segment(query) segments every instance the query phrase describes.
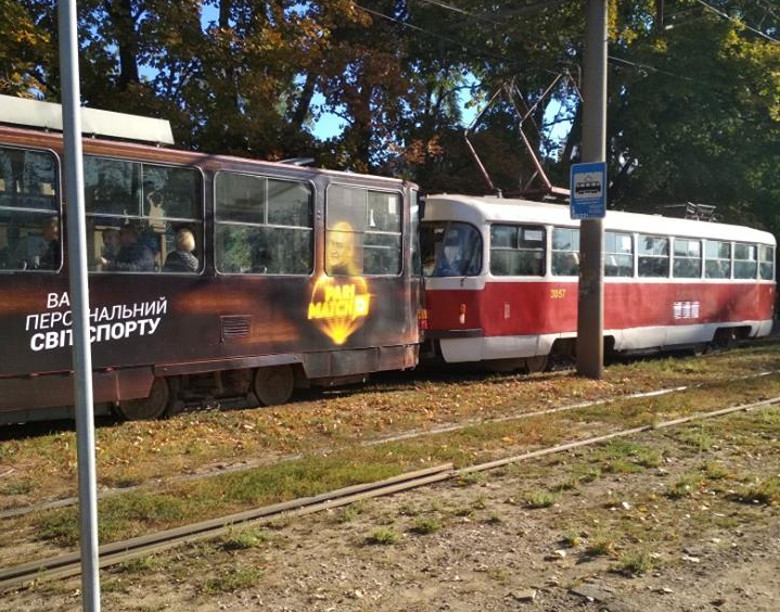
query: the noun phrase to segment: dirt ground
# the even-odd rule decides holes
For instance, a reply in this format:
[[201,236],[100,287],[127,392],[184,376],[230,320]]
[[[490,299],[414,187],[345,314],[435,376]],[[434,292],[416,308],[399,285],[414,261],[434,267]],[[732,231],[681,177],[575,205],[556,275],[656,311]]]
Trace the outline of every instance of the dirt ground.
[[[549,457],[317,515],[277,520],[270,524],[248,528],[229,537],[140,560],[101,572],[103,610],[168,610],[174,612],[222,610],[315,611],[505,611],[516,610],[637,612],[698,610],[772,612],[780,609],[780,406],[721,418],[677,429],[661,430],[608,444]],[[78,580],[38,586],[2,597],[0,610],[80,610]]]

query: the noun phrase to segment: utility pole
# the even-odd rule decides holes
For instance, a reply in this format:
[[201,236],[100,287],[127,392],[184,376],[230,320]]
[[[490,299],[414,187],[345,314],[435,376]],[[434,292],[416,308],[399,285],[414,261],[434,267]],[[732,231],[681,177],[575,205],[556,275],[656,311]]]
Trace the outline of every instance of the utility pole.
[[86,612],[100,612],[99,561],[96,480],[95,441],[91,347],[89,336],[89,305],[83,163],[81,136],[81,117],[76,0],[58,0],[60,69],[61,74],[64,151],[64,181],[66,189],[67,232],[70,305],[72,310],[74,390],[74,404],[76,413],[81,563],[82,609]]
[[[590,219],[581,221],[580,242],[580,269],[578,301],[577,348],[577,370],[580,375],[600,380],[603,376],[604,347],[603,342],[603,259],[603,219]],[[583,121],[582,162],[604,162],[606,158],[606,136],[607,34],[608,0],[588,0],[588,6],[584,55]],[[603,186],[605,198],[607,183],[606,179]],[[571,188],[572,198],[575,190],[572,184]]]

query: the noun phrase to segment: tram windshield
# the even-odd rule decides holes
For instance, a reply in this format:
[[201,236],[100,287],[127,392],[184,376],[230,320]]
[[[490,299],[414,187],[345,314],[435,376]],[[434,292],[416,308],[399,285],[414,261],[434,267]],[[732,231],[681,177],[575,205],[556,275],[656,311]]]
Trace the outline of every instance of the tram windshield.
[[457,222],[424,222],[421,226],[420,236],[423,267],[423,276],[430,277],[474,276],[481,274],[482,264],[482,240],[478,230],[474,227],[465,223]]

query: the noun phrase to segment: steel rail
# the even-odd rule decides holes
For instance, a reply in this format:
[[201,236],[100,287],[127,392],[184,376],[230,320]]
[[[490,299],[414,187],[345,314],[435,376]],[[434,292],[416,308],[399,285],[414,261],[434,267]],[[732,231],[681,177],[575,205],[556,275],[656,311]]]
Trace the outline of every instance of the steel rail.
[[[451,463],[403,474],[381,481],[350,486],[314,496],[289,501],[106,545],[100,548],[100,567],[106,567],[189,543],[220,536],[230,532],[235,526],[269,521],[281,515],[299,516],[346,505],[361,500],[384,496],[468,474],[497,468],[531,459],[593,445],[614,439],[681,425],[693,422],[780,404],[780,395],[769,399],[681,417],[650,425],[635,427],[537,450],[456,470]],[[0,571],[0,593],[39,582],[75,576],[80,573],[80,563],[77,553],[35,561]]]
[[[245,525],[261,521],[266,522],[284,514],[301,515],[342,506],[361,500],[391,494],[451,478],[453,473],[453,465],[449,463],[434,467],[403,474],[380,481],[350,486],[314,496],[287,501],[226,516],[105,545],[100,547],[99,566],[102,568],[172,548],[182,544],[216,537],[228,533],[238,525]],[[0,592],[20,588],[39,581],[61,579],[78,575],[81,571],[80,557],[76,552],[52,558],[34,561],[0,571]]]
[[698,413],[661,422],[622,430],[599,436],[587,438],[526,453],[460,469],[456,472],[461,475],[502,467],[506,465],[561,452],[592,445],[618,438],[680,425],[695,421],[722,416],[741,411],[745,412],[768,406],[780,404],[780,395],[773,398],[703,413]]
[[[714,381],[710,381],[615,396],[527,412],[520,412],[498,417],[483,419],[467,419],[458,423],[443,425],[422,430],[413,430],[361,442],[357,446],[370,447],[432,435],[455,432],[470,427],[494,424],[601,406],[622,401],[655,397],[697,389],[710,385],[727,383],[760,378],[780,373],[779,369]],[[254,469],[268,463],[258,460],[243,462],[239,465],[197,474],[172,477],[155,480],[155,484],[172,484]],[[73,505],[79,501],[76,497],[70,497],[43,503],[0,511],[0,519],[12,518],[38,511],[50,510]],[[105,491],[98,495],[99,500],[150,487],[147,483],[138,485]],[[296,460],[302,458],[302,454],[291,454],[277,457],[279,462]],[[318,450],[315,454],[329,454],[339,449],[331,447]]]

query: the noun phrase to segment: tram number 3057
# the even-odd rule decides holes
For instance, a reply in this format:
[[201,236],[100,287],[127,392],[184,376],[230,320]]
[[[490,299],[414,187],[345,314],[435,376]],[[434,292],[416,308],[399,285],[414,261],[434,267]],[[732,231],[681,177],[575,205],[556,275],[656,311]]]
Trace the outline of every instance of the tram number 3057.
[[567,292],[567,288],[550,288],[550,299],[565,299]]

